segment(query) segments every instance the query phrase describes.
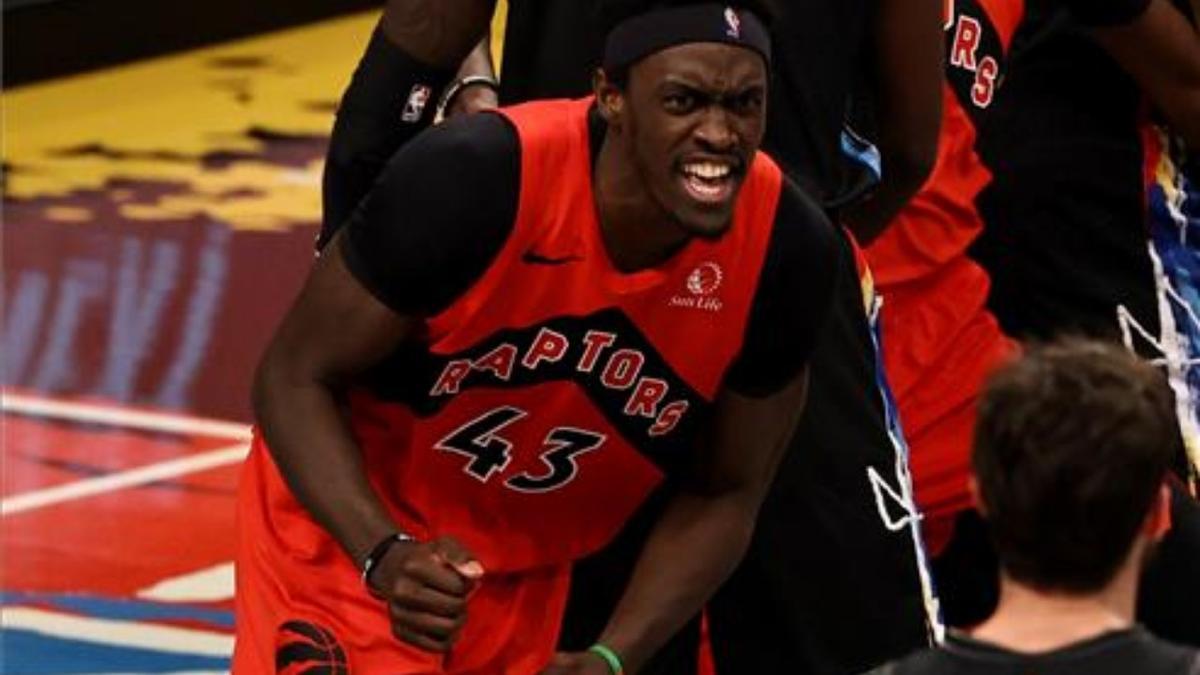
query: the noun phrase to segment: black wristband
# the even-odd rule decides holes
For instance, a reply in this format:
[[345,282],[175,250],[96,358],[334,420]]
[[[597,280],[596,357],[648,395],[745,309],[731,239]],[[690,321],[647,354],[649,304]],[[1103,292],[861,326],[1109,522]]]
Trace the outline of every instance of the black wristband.
[[364,586],[371,590],[369,579],[371,573],[394,544],[405,542],[414,542],[415,538],[403,532],[396,532],[379,541],[368,553],[361,564],[361,580]]

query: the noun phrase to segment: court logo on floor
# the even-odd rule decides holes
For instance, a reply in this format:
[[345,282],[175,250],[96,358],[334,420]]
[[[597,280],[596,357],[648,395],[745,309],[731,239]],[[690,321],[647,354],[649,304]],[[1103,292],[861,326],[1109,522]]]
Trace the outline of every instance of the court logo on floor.
[[289,621],[280,626],[276,639],[276,674],[284,675],[349,675],[349,668],[345,651],[331,631],[314,623],[302,621]]

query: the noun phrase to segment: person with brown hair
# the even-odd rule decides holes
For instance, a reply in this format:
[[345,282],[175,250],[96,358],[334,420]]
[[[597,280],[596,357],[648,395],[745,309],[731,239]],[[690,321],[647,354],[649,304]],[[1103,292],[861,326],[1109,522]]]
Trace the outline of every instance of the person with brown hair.
[[943,649],[923,652],[873,671],[873,675],[923,675],[1034,672],[1044,675],[1193,675],[1200,672],[1200,652],[1158,640],[1133,622],[1138,579],[1145,562],[1170,526],[1169,468],[1181,445],[1170,393],[1161,373],[1117,345],[1075,339],[1031,349],[1024,358],[994,374],[983,392],[975,432],[971,491],[988,523],[999,556],[1001,595],[998,609],[989,619],[966,633],[951,632]]

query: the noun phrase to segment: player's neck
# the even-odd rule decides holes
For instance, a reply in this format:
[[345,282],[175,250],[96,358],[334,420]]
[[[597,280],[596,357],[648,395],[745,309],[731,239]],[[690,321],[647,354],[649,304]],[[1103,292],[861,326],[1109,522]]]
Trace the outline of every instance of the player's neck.
[[640,173],[610,132],[604,139],[594,166],[593,189],[596,209],[603,241],[609,258],[615,267],[623,272],[631,272],[659,265],[680,249],[690,237],[674,223],[673,219],[651,195]]
[[1016,652],[1035,653],[1050,651],[1093,638],[1108,632],[1129,628],[1133,623],[1137,577],[1140,566],[1127,561],[1110,583],[1100,590],[1084,594],[1070,594],[1041,590],[1014,580],[1005,574],[1001,575],[1001,596],[997,610],[988,620],[971,631],[972,637]]

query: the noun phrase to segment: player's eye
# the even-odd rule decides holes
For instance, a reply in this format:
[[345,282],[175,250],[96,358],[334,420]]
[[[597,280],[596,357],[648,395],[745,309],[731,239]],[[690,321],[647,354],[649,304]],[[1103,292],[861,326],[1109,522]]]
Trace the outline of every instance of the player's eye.
[[762,91],[758,89],[753,89],[731,97],[730,106],[734,112],[740,115],[751,114],[758,111],[762,108],[764,96]]
[[671,92],[664,95],[663,100],[663,106],[669,113],[676,114],[685,114],[695,109],[698,103],[698,97],[691,93],[687,92]]

